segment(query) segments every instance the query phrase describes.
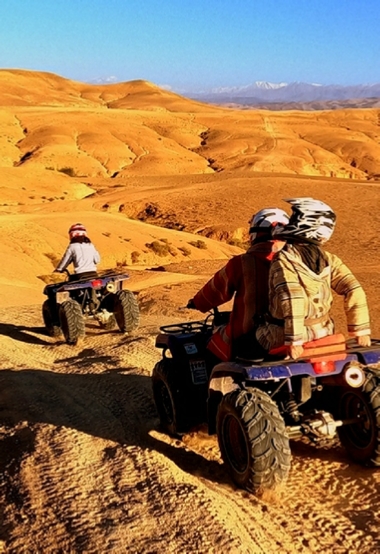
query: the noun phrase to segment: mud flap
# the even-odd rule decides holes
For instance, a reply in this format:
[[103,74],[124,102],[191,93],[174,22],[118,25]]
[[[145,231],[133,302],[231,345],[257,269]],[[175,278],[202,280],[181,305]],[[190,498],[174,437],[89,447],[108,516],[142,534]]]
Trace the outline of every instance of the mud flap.
[[243,367],[235,363],[230,363],[221,363],[215,366],[212,371],[209,384],[207,405],[208,425],[208,433],[211,435],[216,433],[216,418],[218,407],[223,397],[223,396],[241,388],[241,383],[246,376],[246,374]]

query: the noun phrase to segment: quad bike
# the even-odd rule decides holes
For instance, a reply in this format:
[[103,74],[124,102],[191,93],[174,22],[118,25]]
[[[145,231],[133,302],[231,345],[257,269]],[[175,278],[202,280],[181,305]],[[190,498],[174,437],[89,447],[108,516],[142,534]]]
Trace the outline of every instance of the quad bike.
[[198,424],[207,423],[209,434],[217,434],[221,455],[236,485],[259,495],[266,489],[273,489],[287,478],[291,462],[290,439],[306,437],[317,443],[338,438],[352,459],[364,465],[380,467],[380,340],[374,340],[371,347],[363,348],[346,341],[343,335],[334,335],[305,344],[302,358],[295,360],[285,359],[285,348],[272,352],[264,359],[250,359],[235,357],[234,361],[219,363],[213,367],[208,362],[207,343],[215,327],[228,317],[229,313],[215,310],[202,321],[194,321],[164,326],[156,339],[156,347],[162,349],[163,357],[155,366],[152,374],[153,394],[162,427],[170,434],[185,433]]
[[[43,293],[49,297],[43,302],[42,313],[46,329],[50,336],[57,337],[63,334],[67,343],[74,345],[85,335],[85,319],[90,318],[96,319],[102,328],[110,330],[117,325],[122,333],[128,333],[136,329],[139,324],[139,308],[136,297],[133,292],[122,288],[122,282],[129,278],[129,274],[118,274],[109,272],[95,278],[73,281],[69,280],[55,284],[50,284],[45,287]],[[69,279],[70,273],[66,270]]]

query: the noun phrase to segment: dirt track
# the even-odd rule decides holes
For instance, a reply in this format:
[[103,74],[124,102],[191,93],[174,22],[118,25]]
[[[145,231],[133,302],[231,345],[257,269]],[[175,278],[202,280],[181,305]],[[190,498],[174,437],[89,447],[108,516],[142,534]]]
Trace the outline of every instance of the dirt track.
[[184,436],[182,442],[160,433],[151,391],[150,374],[160,354],[154,347],[154,338],[163,317],[143,315],[141,328],[135,336],[127,337],[115,332],[107,333],[88,323],[86,341],[75,347],[58,344],[44,334],[39,306],[17,309],[0,309],[0,459],[1,479],[0,490],[1,552],[14,553],[118,552],[145,553],[211,552],[252,553],[350,553],[372,554],[380,551],[378,523],[380,516],[380,472],[363,468],[350,462],[338,444],[328,449],[293,441],[293,463],[289,483],[276,497],[259,499],[235,488],[221,463],[216,439],[207,435],[203,429]]

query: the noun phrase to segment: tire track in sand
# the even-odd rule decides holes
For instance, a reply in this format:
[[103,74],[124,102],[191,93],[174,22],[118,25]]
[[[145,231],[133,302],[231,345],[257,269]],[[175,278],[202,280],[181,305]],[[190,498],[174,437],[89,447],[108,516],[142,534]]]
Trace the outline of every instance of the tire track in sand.
[[318,553],[333,552],[337,554],[357,552],[368,554],[379,550],[378,521],[380,517],[379,474],[351,464],[339,448],[326,450],[293,443],[293,465],[289,481],[278,497],[259,499],[235,488],[223,467],[215,438],[192,432],[180,441],[160,433],[151,391],[150,373],[160,354],[154,347],[156,328],[163,318],[143,317],[141,329],[132,337],[105,332],[90,326],[84,343],[75,347],[42,343],[50,340],[41,332],[40,307],[0,311],[2,323],[17,325],[17,333],[10,337],[0,333],[0,346],[7,357],[0,359],[0,501],[3,523],[0,537],[10,554],[24,552],[147,552]]

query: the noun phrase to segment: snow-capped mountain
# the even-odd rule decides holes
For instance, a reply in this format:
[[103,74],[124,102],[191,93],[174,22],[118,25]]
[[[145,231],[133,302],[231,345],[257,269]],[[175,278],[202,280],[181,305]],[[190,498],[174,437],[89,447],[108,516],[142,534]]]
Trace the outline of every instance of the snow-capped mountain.
[[304,102],[354,99],[380,97],[380,84],[363,84],[346,86],[340,85],[323,85],[298,82],[288,83],[273,83],[262,81],[257,81],[252,84],[243,86],[214,88],[209,91],[187,94],[192,98],[208,102],[225,103],[255,104],[271,102]]

